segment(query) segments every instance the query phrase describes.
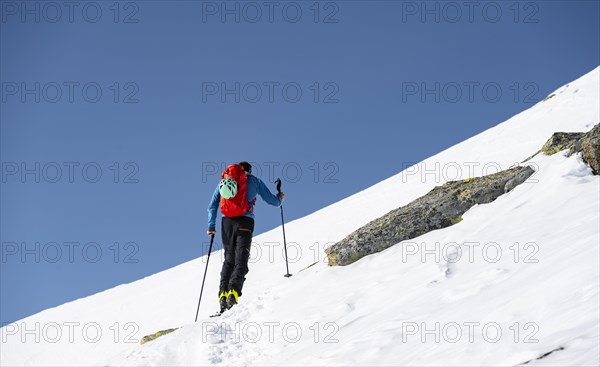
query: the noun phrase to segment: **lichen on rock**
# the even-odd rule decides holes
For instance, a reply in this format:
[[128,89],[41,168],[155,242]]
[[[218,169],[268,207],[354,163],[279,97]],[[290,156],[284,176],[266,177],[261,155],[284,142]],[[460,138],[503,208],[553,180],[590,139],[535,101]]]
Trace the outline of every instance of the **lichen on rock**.
[[347,265],[367,255],[381,251],[402,241],[417,237],[433,230],[447,227],[460,222],[464,213],[476,204],[485,204],[493,201],[503,194],[510,191],[523,182],[535,172],[530,166],[518,166],[510,169],[486,176],[457,181],[452,181],[440,186],[436,187],[424,196],[417,199],[407,205],[394,210],[362,227],[326,250],[330,265]]
[[172,329],[167,329],[156,332],[156,333],[144,336],[140,341],[140,344],[144,344],[150,341],[152,341],[160,337],[176,331],[179,328],[170,328]]
[[559,152],[563,150],[570,149],[585,133],[573,133],[559,132],[555,132],[542,147],[541,150],[545,155],[552,155]]

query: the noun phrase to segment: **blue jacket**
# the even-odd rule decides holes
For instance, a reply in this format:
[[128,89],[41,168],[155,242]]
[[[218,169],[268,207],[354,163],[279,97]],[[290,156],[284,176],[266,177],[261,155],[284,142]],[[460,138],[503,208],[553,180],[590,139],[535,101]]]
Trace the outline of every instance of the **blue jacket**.
[[[256,196],[259,195],[263,200],[269,204],[277,207],[281,206],[282,201],[278,196],[271,193],[262,180],[248,173],[247,174],[247,199],[253,210]],[[212,196],[208,209],[208,230],[213,231],[215,230],[217,210],[220,204],[220,194],[218,185]],[[254,218],[254,214],[252,211],[248,211],[244,216]]]

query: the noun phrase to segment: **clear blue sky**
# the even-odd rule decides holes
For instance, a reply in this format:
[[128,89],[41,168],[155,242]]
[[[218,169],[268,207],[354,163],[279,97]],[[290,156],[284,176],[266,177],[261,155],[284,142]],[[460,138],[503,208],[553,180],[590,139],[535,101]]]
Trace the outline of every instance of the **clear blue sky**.
[[[1,158],[2,164],[1,205],[0,322],[6,322],[164,270],[202,255],[206,250],[206,206],[219,178],[212,171],[217,165],[244,160],[255,162],[263,179],[284,178],[286,220],[297,219],[397,173],[409,162],[417,162],[486,129],[529,107],[557,88],[599,65],[599,1],[475,2],[471,9],[464,2],[334,1],[273,2],[271,9],[262,2],[148,1],[76,3],[71,9],[63,3],[1,1]],[[279,211],[262,203],[257,206],[256,234],[280,224]],[[436,102],[435,87],[441,92]]]

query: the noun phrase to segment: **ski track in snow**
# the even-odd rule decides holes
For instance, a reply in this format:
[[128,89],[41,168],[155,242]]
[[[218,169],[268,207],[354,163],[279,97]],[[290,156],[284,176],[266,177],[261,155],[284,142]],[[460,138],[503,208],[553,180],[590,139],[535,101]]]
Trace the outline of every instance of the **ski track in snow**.
[[[578,154],[567,158],[560,152],[550,157],[539,154],[531,159],[537,170],[532,179],[489,204],[477,205],[465,213],[460,223],[404,242],[344,267],[327,267],[322,249],[372,220],[419,197],[443,182],[421,182],[420,177],[400,174],[308,216],[286,224],[287,240],[297,243],[302,251],[298,261],[290,263],[291,278],[282,277],[285,266],[280,257],[270,258],[264,243],[282,240],[280,227],[255,237],[255,249],[263,248],[262,256],[252,260],[240,304],[216,319],[207,316],[217,309],[216,296],[223,251],[216,251],[211,257],[198,323],[192,322],[206,258],[200,258],[146,278],[35,315],[20,321],[28,324],[69,321],[96,322],[106,329],[116,321],[136,323],[138,337],[171,327],[183,327],[144,345],[113,341],[111,333],[97,343],[61,341],[57,343],[22,341],[3,330],[1,365],[110,365],[148,366],[171,365],[424,365],[497,366],[600,365],[600,342],[600,177],[594,175]],[[555,97],[539,104],[505,122],[421,162],[432,165],[436,162],[495,162],[505,169],[535,153],[554,131],[586,131],[600,121],[599,67],[580,79],[558,89]],[[496,342],[487,342],[476,332],[472,342],[464,336],[455,343],[411,333],[407,326],[459,323],[496,323],[505,334]],[[439,257],[407,256],[407,246],[422,244],[457,244]],[[497,261],[482,261],[481,247],[496,242],[502,254]],[[469,243],[480,243],[473,262],[468,259]],[[517,322],[519,326],[518,343],[510,329]],[[286,325],[301,333],[282,333]],[[536,342],[522,342],[528,337]]]

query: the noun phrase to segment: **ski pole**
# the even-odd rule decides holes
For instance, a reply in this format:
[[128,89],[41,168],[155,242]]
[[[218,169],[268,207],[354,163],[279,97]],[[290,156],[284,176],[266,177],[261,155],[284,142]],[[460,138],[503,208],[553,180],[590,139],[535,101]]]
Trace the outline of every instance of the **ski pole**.
[[[293,275],[289,273],[287,250],[285,231],[284,222],[283,210],[283,206],[281,204],[280,209],[281,216],[283,235],[284,243],[284,247],[286,266],[286,273],[283,277],[289,277]],[[278,178],[275,182],[277,186],[277,189],[278,193],[281,193],[281,180]]]
[[195,322],[197,322],[200,304],[201,300],[207,272],[208,268],[208,265],[212,248],[213,243],[215,235],[211,233],[211,238],[209,248],[206,264],[205,270],[202,283],[199,299],[197,309],[195,320]]

